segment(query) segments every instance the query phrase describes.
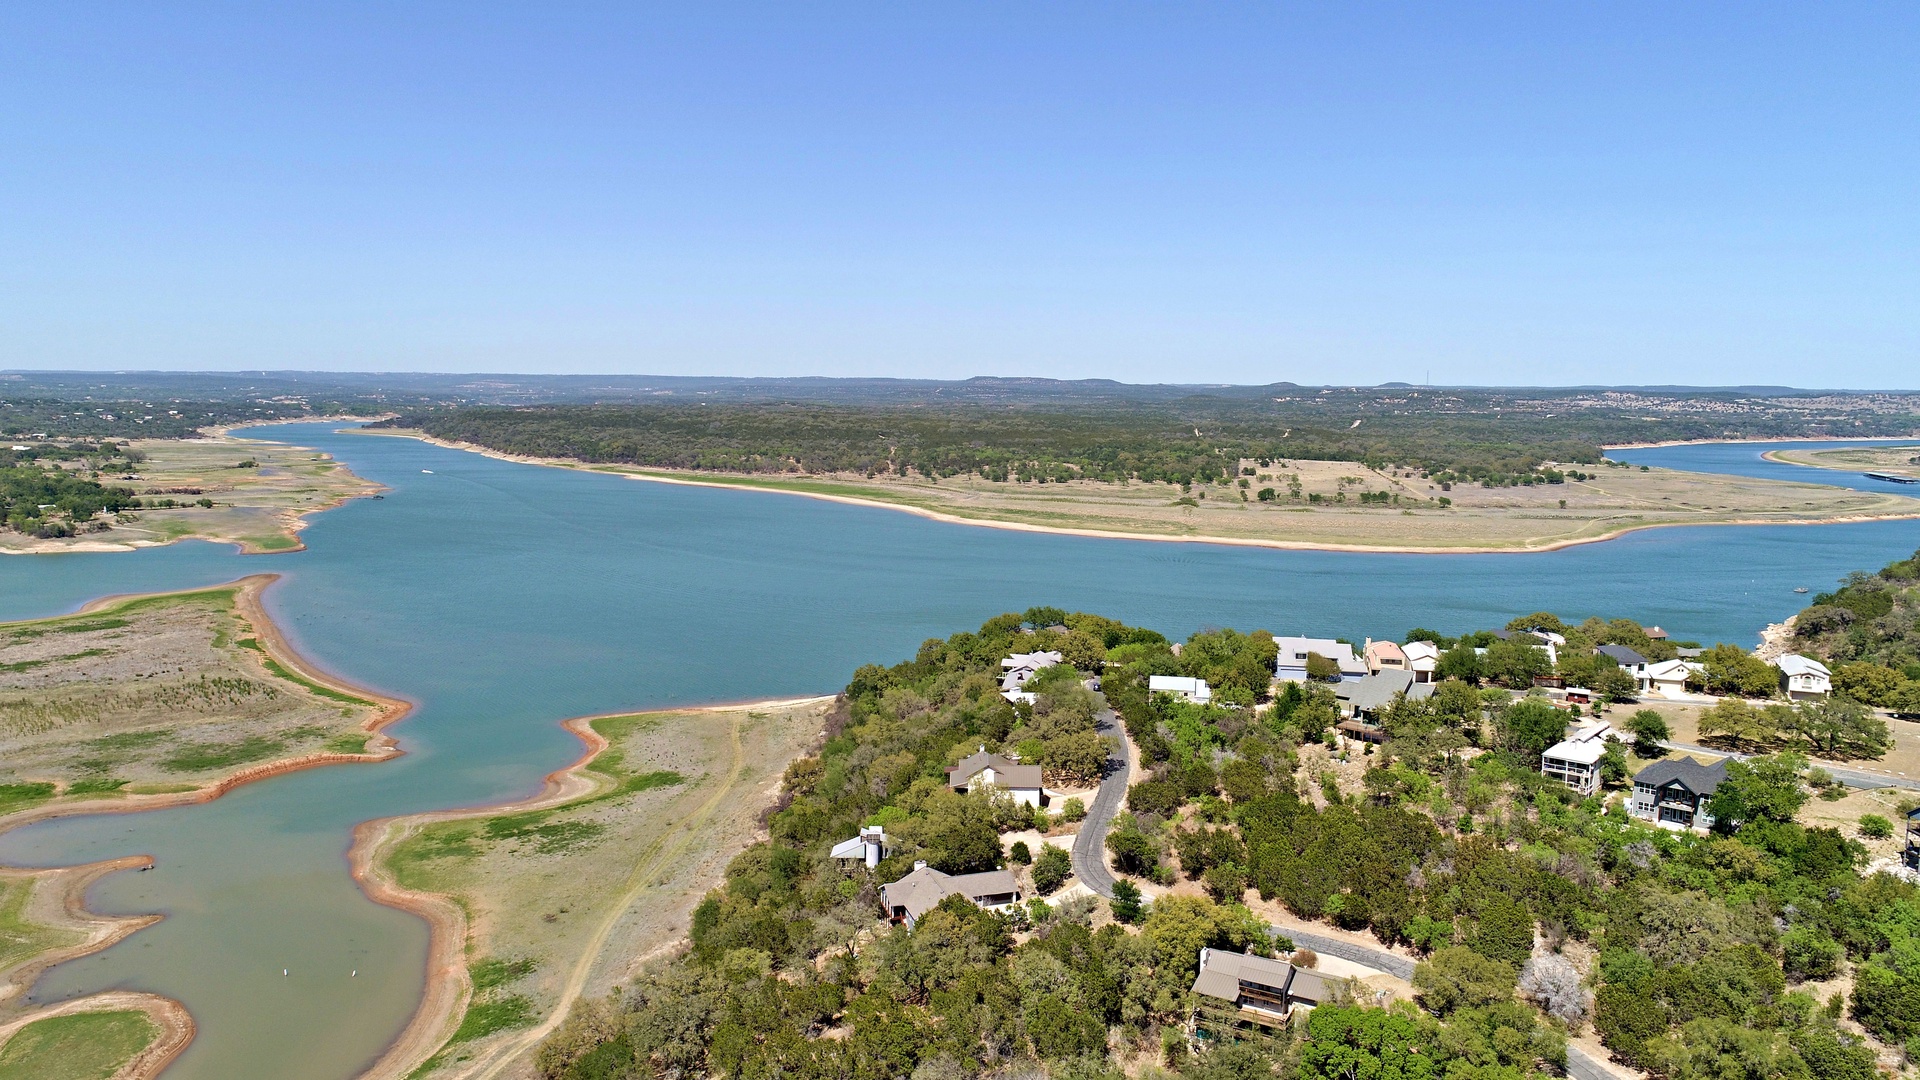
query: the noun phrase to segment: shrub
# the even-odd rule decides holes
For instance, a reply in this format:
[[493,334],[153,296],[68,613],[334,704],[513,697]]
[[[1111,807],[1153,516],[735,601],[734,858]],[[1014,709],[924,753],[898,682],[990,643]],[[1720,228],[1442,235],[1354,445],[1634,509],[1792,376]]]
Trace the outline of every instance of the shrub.
[[1009,850],[1009,862],[1018,865],[1029,865],[1032,861],[1032,856],[1028,845],[1023,841],[1016,841]]
[[1031,874],[1035,889],[1043,895],[1052,893],[1060,887],[1072,873],[1070,855],[1063,849],[1049,844],[1043,846],[1033,863]]
[[1893,829],[1891,821],[1884,816],[1872,814],[1865,814],[1859,820],[1859,830],[1861,835],[1873,839],[1887,839],[1893,835]]

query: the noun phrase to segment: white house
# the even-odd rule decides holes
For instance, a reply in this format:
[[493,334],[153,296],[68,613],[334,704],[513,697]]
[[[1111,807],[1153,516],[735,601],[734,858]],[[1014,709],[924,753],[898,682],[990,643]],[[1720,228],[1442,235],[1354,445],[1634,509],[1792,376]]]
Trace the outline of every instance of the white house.
[[977,753],[969,756],[947,771],[949,785],[955,792],[969,792],[985,786],[1007,791],[1018,804],[1034,807],[1045,806],[1048,801],[1043,785],[1042,767],[1038,765],[1025,765],[1001,755],[987,753],[982,746]]
[[1170,694],[1191,702],[1205,704],[1211,700],[1212,691],[1205,679],[1171,676],[1154,675],[1149,677],[1149,692]]
[[1622,645],[1602,645],[1595,650],[1596,654],[1607,656],[1616,661],[1621,668],[1634,678],[1637,691],[1643,693],[1651,690],[1648,674],[1649,661],[1635,650]]
[[1438,645],[1428,641],[1411,641],[1401,648],[1407,662],[1407,669],[1413,673],[1417,683],[1426,683],[1436,681],[1437,662],[1442,652]]
[[1600,787],[1599,763],[1605,755],[1608,739],[1615,737],[1609,725],[1600,723],[1582,727],[1543,753],[1541,771],[1544,776],[1562,781],[1582,795],[1596,794]]
[[883,826],[863,826],[857,836],[837,844],[831,849],[830,856],[839,862],[844,869],[861,862],[870,870],[892,853]]
[[1329,639],[1321,639],[1302,637],[1280,637],[1275,640],[1278,648],[1276,663],[1276,678],[1281,681],[1307,682],[1306,664],[1310,654],[1316,654],[1334,662],[1343,680],[1363,678],[1368,672],[1363,659],[1355,654],[1350,644]]
[[948,875],[919,862],[913,871],[899,880],[881,887],[882,900],[890,919],[903,923],[911,930],[919,919],[950,895],[960,895],[985,910],[1003,912],[1011,910],[1021,902],[1021,893],[1013,876],[1003,869],[965,875]]
[[1003,697],[1012,702],[1026,701],[1031,705],[1035,696],[1022,690],[1026,683],[1041,670],[1065,662],[1062,654],[1056,651],[1042,651],[1030,653],[1015,653],[1001,661],[1003,674],[1000,686]]
[[1650,693],[1655,696],[1671,699],[1687,698],[1686,681],[1693,671],[1693,666],[1682,660],[1676,659],[1647,664],[1646,678]]
[[1780,672],[1789,698],[1793,700],[1803,700],[1825,697],[1831,692],[1830,670],[1819,661],[1797,654],[1786,654],[1773,662]]

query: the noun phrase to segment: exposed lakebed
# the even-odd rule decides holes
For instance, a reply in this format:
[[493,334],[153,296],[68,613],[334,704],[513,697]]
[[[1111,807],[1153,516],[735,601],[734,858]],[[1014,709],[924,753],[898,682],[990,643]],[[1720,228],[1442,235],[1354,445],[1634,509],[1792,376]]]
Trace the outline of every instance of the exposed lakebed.
[[[409,754],[389,764],[321,769],[251,785],[204,806],[134,815],[93,815],[26,827],[0,839],[0,861],[40,867],[150,852],[156,871],[107,877],[90,896],[97,910],[169,916],[105,952],[56,968],[34,989],[34,1001],[54,1001],[110,987],[149,990],[184,1002],[200,1032],[168,1077],[352,1077],[406,1025],[423,988],[427,931],[415,917],[370,903],[348,877],[344,855],[352,825],[368,818],[525,796],[580,749],[556,721],[572,715],[834,691],[860,663],[908,657],[922,640],[1039,603],[1100,612],[1176,635],[1218,625],[1359,637],[1396,635],[1417,624],[1452,633],[1500,624],[1521,611],[1629,615],[1687,638],[1752,644],[1761,628],[1803,605],[1793,587],[1825,588],[1849,570],[1877,566],[1920,545],[1920,522],[1659,529],[1553,553],[1437,556],[1308,552],[1092,539],[943,524],[895,512],[773,494],[645,483],[599,474],[514,464],[407,440],[336,433],[336,423],[259,429],[257,436],[321,449],[391,491],[313,518],[303,552],[251,557],[199,542],[136,552],[0,558],[0,619],[58,614],[104,594],[182,589],[274,570],[285,577],[266,593],[267,608],[307,657],[355,682],[420,703],[393,733]],[[1759,459],[1767,444],[1620,451],[1625,461],[1819,481],[1833,475]]]

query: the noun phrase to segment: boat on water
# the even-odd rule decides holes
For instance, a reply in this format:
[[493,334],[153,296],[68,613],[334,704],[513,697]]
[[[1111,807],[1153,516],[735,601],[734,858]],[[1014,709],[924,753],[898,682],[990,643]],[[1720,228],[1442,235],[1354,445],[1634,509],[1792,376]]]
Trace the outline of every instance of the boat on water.
[[1795,594],[1807,594],[1810,590],[1806,587],[1797,587],[1792,590]]
[[1863,474],[1868,478],[1879,481],[1908,485],[1920,484],[1920,478],[1881,472],[1867,472]]

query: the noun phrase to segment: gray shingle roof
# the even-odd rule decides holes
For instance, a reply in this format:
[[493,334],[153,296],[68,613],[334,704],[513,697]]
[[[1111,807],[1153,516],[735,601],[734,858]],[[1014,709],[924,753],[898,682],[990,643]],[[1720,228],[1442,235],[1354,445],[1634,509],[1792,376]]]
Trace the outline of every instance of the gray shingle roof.
[[1334,688],[1337,699],[1349,702],[1356,712],[1372,712],[1386,707],[1397,693],[1412,693],[1415,686],[1413,673],[1407,670],[1387,669],[1360,679],[1343,682]]
[[948,770],[950,786],[959,787],[969,784],[981,771],[990,768],[994,769],[996,786],[1012,789],[1038,789],[1043,787],[1042,767],[1037,765],[1023,765],[997,754],[981,752],[969,756]]
[[1676,760],[1659,761],[1649,765],[1633,778],[1636,785],[1644,784],[1657,788],[1677,780],[1696,796],[1711,795],[1727,776],[1725,760],[1709,766],[1702,765],[1689,756]]
[[1629,667],[1646,664],[1648,660],[1636,651],[1625,646],[1617,645],[1604,645],[1596,649],[1597,653],[1608,656],[1617,661],[1622,666]]

